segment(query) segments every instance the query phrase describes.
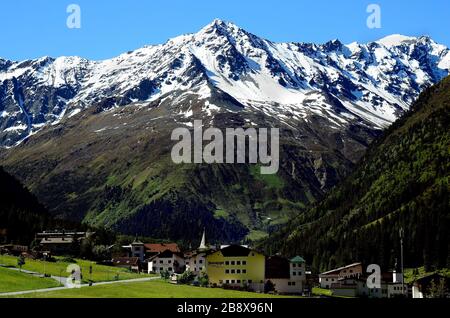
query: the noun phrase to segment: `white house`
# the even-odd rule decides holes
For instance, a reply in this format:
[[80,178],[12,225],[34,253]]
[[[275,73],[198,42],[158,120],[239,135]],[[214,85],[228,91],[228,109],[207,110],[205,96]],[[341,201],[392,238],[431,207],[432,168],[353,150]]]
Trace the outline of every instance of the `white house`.
[[363,272],[362,263],[354,263],[349,265],[321,273],[319,276],[319,281],[321,288],[330,289],[333,284],[337,284],[339,281],[339,279],[348,278],[356,278],[362,275]]
[[301,256],[297,256],[290,260],[284,258],[279,256],[273,256],[266,259],[266,267],[265,280],[267,284],[269,281],[274,285],[274,289],[277,293],[284,294],[301,294],[303,293],[306,281],[306,270],[305,261]]
[[193,272],[197,277],[202,271],[206,271],[206,254],[209,249],[206,243],[206,233],[205,229],[202,236],[201,242],[197,250],[185,254],[186,270]]
[[143,262],[145,258],[145,250],[144,243],[141,242],[136,239],[130,245],[124,246],[122,247],[126,249],[127,249],[130,257],[135,257],[139,258],[140,261]]
[[335,296],[357,297],[378,298],[392,298],[407,295],[407,286],[405,285],[402,290],[402,283],[398,281],[398,275],[395,273],[386,273],[381,275],[380,288],[367,287],[367,280],[368,278],[365,274],[358,277],[349,277],[345,278],[343,277],[338,279],[337,283],[332,284],[330,288]]
[[156,255],[152,257],[148,260],[148,273],[159,273],[167,271],[171,274],[176,273],[181,273],[185,271],[185,262],[184,255],[180,253],[169,251],[171,250],[167,250],[163,252]]
[[196,275],[200,275],[201,272],[206,270],[206,253],[204,252],[194,252],[186,255],[185,256],[186,270],[188,270],[192,272]]

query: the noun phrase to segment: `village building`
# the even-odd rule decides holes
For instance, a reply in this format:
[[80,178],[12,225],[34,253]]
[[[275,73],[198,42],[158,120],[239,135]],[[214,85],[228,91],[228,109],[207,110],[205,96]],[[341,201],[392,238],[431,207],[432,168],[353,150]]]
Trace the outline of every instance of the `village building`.
[[330,289],[332,285],[338,283],[339,279],[348,278],[357,278],[363,274],[363,270],[362,263],[358,262],[359,263],[355,263],[342,267],[338,268],[325,272],[324,272],[319,275],[319,279],[320,287],[323,288]]
[[430,297],[430,293],[433,285],[438,286],[443,283],[443,288],[442,292],[447,292],[447,295],[437,295],[440,296],[449,297],[449,286],[450,280],[449,278],[437,273],[435,273],[417,279],[413,282],[412,287],[412,298],[425,298]]
[[11,244],[6,244],[8,245],[4,245],[0,246],[0,253],[3,254],[8,254],[16,256],[22,255],[24,253],[28,253],[29,249],[28,246],[19,245]]
[[148,244],[144,244],[145,254],[145,258],[148,259],[167,250],[171,251],[173,253],[180,253],[181,251],[179,247],[176,243],[146,243]]
[[306,280],[306,270],[305,261],[301,256],[297,256],[290,260],[287,259],[280,256],[267,257],[266,261],[265,278],[266,284],[273,283],[274,291],[281,294],[302,294],[304,291]]
[[36,238],[39,242],[40,247],[44,250],[49,251],[53,254],[59,255],[64,254],[69,254],[77,252],[82,241],[90,236],[92,233],[60,230],[56,230],[54,231],[46,231],[36,234]]
[[186,270],[191,272],[195,274],[193,275],[199,276],[202,272],[206,271],[206,257],[207,253],[205,252],[200,252],[194,251],[196,252],[189,252],[185,254]]
[[158,273],[167,272],[171,274],[179,274],[185,272],[185,262],[184,255],[179,252],[173,252],[170,250],[166,250],[153,256],[147,260],[148,266],[148,273]]
[[208,252],[212,250],[206,243],[206,234],[204,230],[202,237],[199,247],[195,250],[190,252],[185,253],[186,271],[191,271],[194,275],[199,276],[201,273],[206,271],[206,257]]
[[257,251],[241,245],[231,245],[221,248],[220,250],[209,253],[206,257],[206,266],[209,279],[211,285],[221,287],[225,286],[238,287],[242,287],[246,286],[255,291],[264,292],[265,272],[265,256]]
[[332,284],[330,288],[334,296],[356,297],[371,298],[390,298],[401,297],[407,294],[407,287],[405,284],[402,288],[402,283],[398,281],[398,276],[396,272],[382,273],[380,280],[380,288],[371,288],[367,285],[368,275],[350,276],[339,278],[337,282]]
[[141,271],[141,265],[140,261],[138,257],[119,257],[121,258],[116,258],[112,259],[112,265],[116,267],[124,268],[130,270],[130,271],[139,272]]
[[140,242],[137,238],[129,245],[125,246],[122,247],[127,250],[129,254],[129,257],[135,257],[139,258],[140,262],[143,262],[145,258],[145,248],[144,243]]

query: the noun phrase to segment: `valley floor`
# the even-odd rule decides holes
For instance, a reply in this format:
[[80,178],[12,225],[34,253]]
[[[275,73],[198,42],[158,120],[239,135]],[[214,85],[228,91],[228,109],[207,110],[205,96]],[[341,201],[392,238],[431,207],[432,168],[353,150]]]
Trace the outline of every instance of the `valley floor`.
[[[92,275],[84,274],[81,288],[69,289],[59,282],[64,279],[68,262],[61,258],[54,262],[45,262],[36,260],[26,259],[26,263],[22,267],[22,272],[17,267],[17,258],[5,255],[0,255],[0,297],[17,298],[278,298],[283,296],[219,289],[221,288],[205,288],[183,285],[174,285],[164,281],[156,276],[132,273],[124,269],[99,265],[83,260],[75,259],[76,263],[81,267],[84,273],[89,273],[89,265],[93,268]],[[89,276],[92,276],[93,286],[88,286]],[[50,274],[51,278],[44,278],[43,272]]]
[[68,289],[58,290],[39,293],[29,293],[21,295],[11,295],[6,297],[25,298],[280,298],[283,296],[278,296],[246,292],[226,290],[217,288],[206,288],[181,285],[174,285],[161,280],[153,280],[144,282],[118,282],[114,284]]
[[22,272],[15,270],[0,267],[0,294],[3,293],[21,291],[40,289],[56,287],[61,286],[56,280],[49,278],[38,277],[28,273]]

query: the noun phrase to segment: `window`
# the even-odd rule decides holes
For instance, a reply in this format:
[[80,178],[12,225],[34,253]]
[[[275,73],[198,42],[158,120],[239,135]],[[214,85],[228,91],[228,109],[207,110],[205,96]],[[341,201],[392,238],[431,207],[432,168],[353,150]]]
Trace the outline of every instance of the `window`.
[[225,284],[229,284],[229,280],[224,281],[227,283]]
[[235,261],[231,261],[231,265],[235,265]]
[[235,272],[234,268],[233,270],[232,268],[231,273],[234,274]]
[[240,266],[241,265],[241,261],[238,261],[237,260],[236,265]]
[[235,282],[235,280],[231,280],[231,284],[234,284]]
[[295,275],[297,274],[294,270],[293,275],[293,276],[297,276]]
[[239,269],[237,269],[237,274],[240,274],[241,272],[241,270]]
[[240,284],[241,282],[241,280],[237,280],[237,283]]
[[172,261],[170,260],[168,260],[168,264],[171,264]]
[[203,260],[199,260],[199,263],[202,264],[203,264]]
[[229,272],[229,269],[226,269],[225,272],[227,274],[229,274],[230,270]]
[[172,267],[170,267],[169,266],[168,271],[172,271]]
[[294,268],[298,265],[294,263],[293,266]]
[[244,268],[242,271],[243,274],[246,274],[247,272],[246,268],[245,270]]
[[163,260],[160,260],[159,263],[162,264],[163,264]]
[[252,282],[252,280],[248,280],[248,283],[251,284]]
[[246,261],[242,261],[242,265],[246,265],[248,263]]
[[194,264],[197,264],[197,262],[198,261],[194,260]]

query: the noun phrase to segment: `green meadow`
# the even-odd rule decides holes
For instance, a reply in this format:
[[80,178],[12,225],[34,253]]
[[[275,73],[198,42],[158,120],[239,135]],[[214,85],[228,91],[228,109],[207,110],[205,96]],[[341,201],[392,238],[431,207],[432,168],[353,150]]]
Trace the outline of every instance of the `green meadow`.
[[49,278],[44,278],[35,276],[14,270],[0,267],[0,293],[1,293],[30,290],[49,288],[54,287],[58,287],[59,283],[53,279]]
[[[87,283],[91,278],[93,282],[98,282],[139,278],[149,277],[149,275],[143,274],[139,274],[131,272],[126,269],[108,266],[99,265],[94,262],[87,261],[85,260],[75,259],[75,263],[68,262],[61,258],[57,258],[57,262],[52,262],[28,259],[25,259],[25,264],[22,268],[29,271],[37,272],[42,274],[46,273],[55,276],[67,277],[70,274],[66,271],[69,264],[77,264],[81,269],[83,283]],[[17,257],[5,255],[0,255],[0,263],[9,266],[13,266],[18,268],[17,261]],[[92,275],[89,274],[89,269],[92,265]]]
[[23,294],[15,297],[36,298],[280,298],[281,296],[254,293],[238,291],[227,290],[216,288],[206,288],[183,285],[176,285],[160,280],[131,283],[119,283],[73,289],[60,290],[52,292]]

